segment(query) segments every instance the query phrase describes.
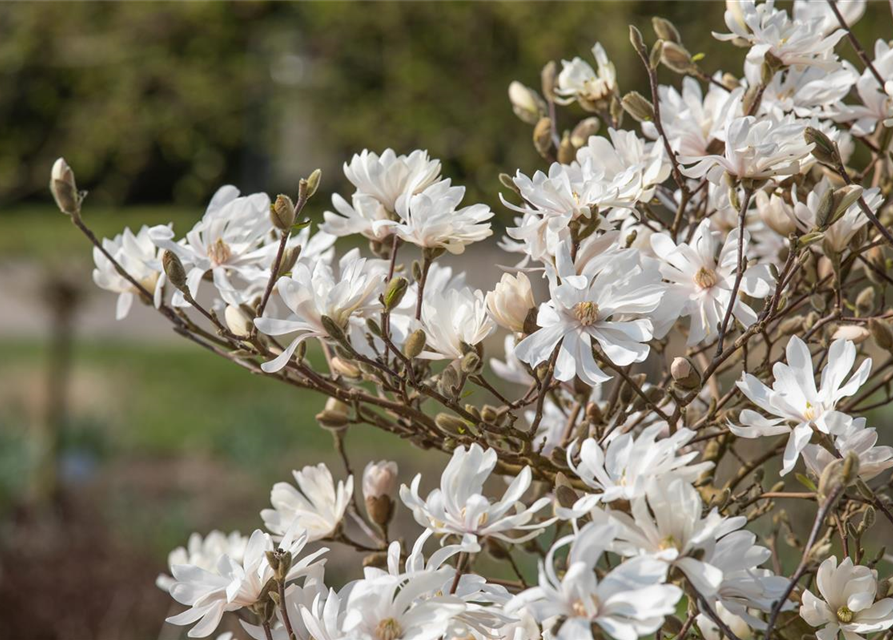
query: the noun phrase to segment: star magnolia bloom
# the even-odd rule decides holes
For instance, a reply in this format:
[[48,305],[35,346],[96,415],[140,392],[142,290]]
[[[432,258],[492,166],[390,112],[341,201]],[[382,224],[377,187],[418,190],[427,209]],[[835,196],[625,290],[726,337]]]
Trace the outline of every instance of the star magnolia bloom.
[[[840,218],[825,230],[822,245],[823,251],[826,247],[839,254],[844,252],[853,236],[869,222],[857,202],[849,207]],[[808,194],[805,201],[798,199],[796,187],[792,187],[792,197],[794,201],[794,205],[791,211],[792,219],[801,231],[806,232],[815,230],[817,226],[817,215],[823,195],[831,187],[827,178],[823,178]],[[884,199],[878,188],[872,188],[865,191],[862,196],[866,203],[873,212],[877,212]]]
[[337,213],[329,211],[324,212],[324,223],[320,225],[321,229],[335,236],[344,237],[358,233],[373,241],[384,242],[392,234],[392,226],[381,226],[381,222],[393,220],[393,214],[373,196],[360,193],[354,193],[350,203],[337,193],[332,196],[332,203]]
[[783,458],[782,476],[787,474],[794,466],[803,448],[808,444],[814,429],[827,434],[834,434],[845,427],[850,418],[834,410],[840,399],[854,395],[868,378],[871,370],[871,359],[867,358],[844,385],[844,379],[855,363],[856,349],[852,341],[835,340],[829,349],[828,362],[822,370],[820,389],[816,388],[811,355],[807,346],[798,336],[792,336],[786,347],[787,364],[778,362],[773,366],[774,385],[770,389],[751,374],[745,374],[737,383],[738,388],[758,407],[775,418],[771,419],[749,409],[743,410],[739,416],[740,426],[729,423],[730,430],[739,437],[752,438],[785,434],[790,434]]
[[[169,553],[167,566],[172,567],[176,565],[190,565],[213,572],[221,556],[225,555],[237,563],[242,562],[247,544],[249,539],[236,531],[227,535],[215,529],[203,538],[199,533],[191,533],[186,547],[178,547]],[[168,592],[175,581],[172,577],[162,574],[156,580],[156,586]]]
[[[760,113],[768,113],[775,117],[780,118],[791,111],[799,118],[818,117],[826,117],[838,111],[838,103],[848,94],[859,74],[849,62],[843,62],[840,68],[830,71],[814,67],[792,67],[776,74],[764,91],[760,106]],[[759,83],[760,68],[749,66],[747,70],[750,83],[755,85]]]
[[309,338],[325,338],[330,336],[321,318],[326,315],[345,330],[351,315],[365,316],[380,308],[379,296],[382,292],[386,273],[382,269],[372,268],[365,258],[359,258],[359,250],[353,249],[340,260],[340,278],[336,278],[331,268],[320,260],[312,270],[299,262],[290,276],[283,276],[277,282],[276,289],[281,299],[292,313],[283,319],[266,316],[255,319],[255,326],[264,334],[276,336],[299,333],[282,353],[274,359],[261,365],[262,369],[269,373],[278,371],[285,367],[301,342]]
[[306,531],[308,541],[316,541],[330,536],[339,528],[353,493],[353,476],[349,476],[345,482],[339,481],[336,487],[331,474],[326,465],[322,463],[316,466],[306,466],[300,471],[292,471],[299,490],[289,483],[281,482],[274,485],[271,494],[272,509],[266,509],[261,512],[261,516],[267,529],[273,534],[282,535],[295,525]]
[[487,205],[479,204],[457,209],[465,193],[465,187],[452,187],[448,179],[433,185],[418,193],[401,197],[395,204],[399,220],[387,220],[374,223],[374,227],[391,227],[402,240],[426,249],[444,249],[453,254],[463,254],[467,245],[481,240],[492,235],[490,224],[485,222],[494,215]]
[[[156,308],[161,305],[165,277],[162,271],[157,248],[149,236],[150,230],[144,225],[136,235],[128,228],[112,239],[104,238],[101,245],[123,268],[152,295]],[[131,282],[120,275],[114,265],[98,248],[94,248],[93,256],[96,267],[93,271],[93,282],[101,288],[119,294],[116,307],[116,319],[121,320],[127,316],[132,306],[134,295],[138,295],[138,291]]]
[[[863,105],[841,105],[834,119],[841,122],[852,122],[852,133],[857,136],[864,137],[872,134],[880,121],[886,126],[892,125],[887,123],[893,118],[893,91],[886,87],[892,82],[888,79],[883,88],[870,70],[866,68],[856,82],[856,90]],[[893,78],[893,48],[882,38],[875,43],[875,57],[873,65],[883,79]]]
[[487,308],[491,316],[497,324],[513,332],[522,333],[528,313],[536,306],[530,281],[523,271],[514,275],[509,273],[504,273],[492,292],[487,293],[486,298]]
[[[814,26],[826,35],[840,29],[840,22],[826,3],[809,0],[795,0],[792,11],[793,18],[796,22],[807,23],[818,19],[822,21]],[[864,15],[867,4],[866,0],[837,0],[836,5],[847,26],[852,26]]]
[[[651,246],[661,262],[661,275],[670,282],[668,299],[681,301],[680,315],[691,318],[687,345],[691,346],[716,337],[718,329],[732,300],[732,293],[738,265],[738,229],[729,233],[724,244],[719,248],[716,235],[711,230],[711,220],[704,220],[699,224],[689,244],[675,245],[668,235],[662,233],[651,235]],[[745,269],[739,290],[755,298],[764,298],[772,292],[774,279],[768,265],[760,264]],[[747,327],[757,321],[757,314],[739,298],[736,298],[732,310],[734,317]],[[746,248],[750,241],[749,233],[745,231],[744,243]]]
[[833,556],[824,560],[817,571],[816,584],[822,598],[818,598],[808,589],[803,591],[800,615],[811,627],[823,627],[815,633],[819,640],[834,640],[842,630],[845,640],[862,640],[863,635],[889,629],[893,624],[893,598],[884,598],[875,602],[877,591],[877,572],[865,566],[854,566],[849,556],[838,565],[837,557]]
[[556,278],[551,279],[550,288],[552,299],[540,306],[536,321],[540,329],[520,342],[516,348],[516,358],[534,367],[549,360],[556,347],[558,351],[555,367],[555,378],[567,382],[577,376],[590,385],[599,384],[611,378],[597,366],[592,351],[593,339],[598,343],[607,358],[620,367],[643,361],[649,353],[648,341],[652,339],[652,321],[637,316],[655,311],[666,290],[656,279],[656,273],[640,266],[637,252],[632,251],[594,274],[576,275],[568,254],[558,269],[564,280],[559,285]]
[[[518,543],[534,538],[552,521],[531,523],[535,514],[550,503],[550,498],[542,497],[527,508],[519,501],[531,484],[532,476],[530,468],[525,466],[514,479],[501,499],[493,504],[483,493],[483,486],[497,464],[497,452],[491,448],[485,452],[477,443],[466,449],[462,446],[457,448],[442,475],[440,488],[430,492],[425,500],[419,494],[421,474],[416,476],[410,488],[402,484],[400,491],[401,500],[410,509],[419,524],[439,534],[453,534],[461,537],[463,545],[475,544],[479,538],[492,537],[503,542]],[[513,531],[524,532],[517,536],[508,535]]]
[[[673,86],[659,86],[660,106],[663,127],[673,149],[683,156],[695,157],[708,155],[724,140],[727,122],[733,118],[743,115],[741,106],[742,88],[738,88],[731,92],[710,84],[705,97],[698,79],[687,76],[683,78],[681,93]],[[643,133],[654,140],[659,136],[654,123],[646,122],[642,124]]]
[[307,541],[307,533],[289,530],[277,546],[268,534],[256,529],[247,543],[242,561],[238,562],[226,555],[220,557],[213,572],[191,565],[173,565],[172,570],[175,581],[170,588],[171,596],[180,603],[192,607],[182,613],[168,618],[167,622],[177,625],[187,625],[198,622],[188,633],[188,637],[204,637],[211,634],[218,626],[224,613],[254,605],[265,591],[266,584],[275,574],[266,557],[266,552],[280,548],[292,554],[294,561],[285,579],[293,580],[313,571],[319,556],[326,552],[325,547],[303,558],[299,557]]
[[[845,458],[850,451],[855,452],[859,460],[859,477],[863,480],[868,481],[887,469],[893,467],[893,447],[887,446],[876,446],[878,438],[875,428],[866,428],[866,418],[848,419],[847,426],[837,430],[834,445],[841,457]],[[803,450],[803,457],[809,469],[815,474],[820,477],[825,467],[837,458],[826,449],[818,445],[809,444]]]
[[425,290],[420,321],[426,336],[426,349],[420,357],[431,359],[457,359],[464,356],[468,347],[472,347],[483,341],[495,328],[495,324],[488,314],[483,292],[455,283],[449,283],[441,288],[433,287]]
[[[149,231],[149,236],[158,247],[176,254],[187,268],[186,284],[191,295],[195,297],[205,274],[210,271],[216,288],[226,303],[237,305],[245,302],[239,287],[232,282],[232,276],[250,278],[256,273],[258,262],[269,252],[264,246],[274,228],[270,220],[270,200],[266,194],[258,193],[239,198],[239,190],[229,185],[220,188],[213,197],[203,217],[186,236],[183,242],[174,242],[174,233],[169,225],[152,227]],[[180,291],[174,294],[173,304],[177,306],[187,305]]]
[[840,28],[826,36],[823,30],[824,18],[820,17],[809,21],[791,20],[786,11],[776,9],[774,0],[769,0],[758,5],[752,0],[742,0],[739,4],[742,13],[737,15],[735,11],[725,11],[725,23],[732,33],[724,34],[713,33],[715,38],[725,41],[742,39],[752,44],[746,60],[755,65],[761,64],[766,54],[771,53],[786,66],[815,66],[830,71],[839,65],[833,49],[846,32]]
[[684,164],[693,164],[681,171],[690,178],[706,177],[713,183],[720,184],[724,172],[740,179],[765,179],[780,175],[784,176],[797,174],[800,170],[800,162],[809,155],[812,146],[805,143],[803,136],[804,125],[790,117],[777,122],[769,118],[759,119],[751,115],[732,119],[728,124],[725,133],[725,147],[723,155],[691,156],[682,156],[678,159]]
[[[663,623],[665,616],[672,614],[683,592],[677,586],[664,584],[668,565],[658,560],[644,556],[626,560],[600,577],[594,569],[600,558],[613,541],[617,528],[614,524],[592,523],[587,525],[575,536],[568,536],[556,542],[539,566],[539,586],[524,591],[509,605],[510,609],[528,608],[538,622],[561,619],[561,625],[554,637],[560,640],[592,640],[594,623],[608,635],[619,640],[631,640],[654,633]],[[555,566],[555,553],[571,544],[564,573],[560,578]]]
[[709,559],[719,539],[746,524],[746,517],[723,518],[715,507],[706,516],[702,516],[703,506],[699,492],[687,481],[680,478],[664,478],[656,477],[651,480],[644,495],[633,500],[631,504],[631,515],[617,511],[611,511],[608,516],[624,526],[618,530],[614,550],[626,556],[646,555],[677,567],[703,596],[708,597],[716,593],[722,582],[723,571],[710,563]]
[[595,103],[610,97],[617,89],[617,80],[615,67],[609,60],[605,51],[600,43],[596,43],[592,48],[592,52],[597,64],[598,71],[593,70],[589,64],[577,56],[571,61],[562,60],[562,71],[558,74],[556,93],[564,98],[557,100],[560,104],[569,104],[575,100],[579,101],[586,109],[594,109]]
[[590,487],[601,492],[597,496],[600,501],[629,500],[643,496],[650,481],[655,478],[680,478],[688,482],[694,481],[705,471],[713,467],[713,462],[690,464],[698,455],[697,451],[679,454],[681,450],[694,438],[696,432],[683,428],[668,437],[657,439],[667,428],[666,422],[660,422],[646,428],[637,437],[631,432],[624,433],[610,440],[605,452],[594,438],[585,439],[580,448],[579,465],[573,465],[578,443],[573,443],[568,451],[568,465]]
[[344,174],[356,188],[357,193],[372,197],[389,212],[395,212],[397,200],[406,193],[417,193],[436,182],[440,176],[441,165],[439,160],[429,158],[427,151],[415,150],[408,156],[398,155],[391,149],[386,149],[381,155],[365,150],[351,159],[350,163],[344,163]]

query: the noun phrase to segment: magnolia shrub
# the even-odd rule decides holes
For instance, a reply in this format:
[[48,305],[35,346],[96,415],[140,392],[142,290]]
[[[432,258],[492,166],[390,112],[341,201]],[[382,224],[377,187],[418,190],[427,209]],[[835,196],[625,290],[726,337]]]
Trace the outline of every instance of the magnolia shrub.
[[[277,483],[261,516],[266,532],[196,535],[170,555],[170,573],[158,581],[185,610],[167,619],[200,638],[216,632],[224,615],[235,614],[248,636],[263,640],[535,638],[753,637],[856,639],[893,629],[890,558],[869,547],[869,530],[893,532],[889,480],[893,454],[862,414],[890,401],[893,336],[889,322],[893,111],[893,49],[879,39],[872,55],[848,31],[866,3],[795,2],[791,14],[768,3],[729,2],[720,39],[747,50],[742,73],[706,72],[669,21],[654,18],[655,43],[631,26],[631,44],[647,70],[650,86],[624,94],[605,48],[593,46],[594,63],[580,58],[544,66],[541,93],[515,81],[508,98],[549,167],[533,174],[502,175],[502,205],[516,216],[501,242],[506,264],[491,292],[479,291],[440,259],[493,235],[489,206],[469,203],[428,153],[361,152],[343,166],[351,195],[337,196],[316,230],[302,216],[319,183],[319,172],[301,181],[295,199],[221,187],[201,220],[185,234],[163,224],[99,241],[89,229],[73,172],[61,158],[53,168],[51,188],[59,207],[94,244],[96,285],[118,294],[117,316],[125,318],[135,298],[156,308],[180,336],[256,374],[328,397],[318,423],[332,431],[346,469],[335,475],[323,464],[294,471],[294,482]],[[359,502],[343,436],[355,425],[369,425],[420,447],[452,454],[439,482],[419,476],[401,485],[395,462],[367,461]],[[325,583],[324,550],[308,554],[304,545],[317,540],[366,552],[362,576],[337,590]],[[396,509],[408,509],[421,531],[416,540],[394,540],[388,528]],[[812,515],[810,529],[795,532],[785,509],[799,502]],[[336,251],[338,237],[364,237],[370,250]],[[856,48],[862,70],[837,56],[845,37]],[[679,88],[656,83],[661,65],[682,76]],[[482,569],[483,553],[506,565],[495,577]],[[308,342],[325,355],[325,367],[314,367],[306,357]]]

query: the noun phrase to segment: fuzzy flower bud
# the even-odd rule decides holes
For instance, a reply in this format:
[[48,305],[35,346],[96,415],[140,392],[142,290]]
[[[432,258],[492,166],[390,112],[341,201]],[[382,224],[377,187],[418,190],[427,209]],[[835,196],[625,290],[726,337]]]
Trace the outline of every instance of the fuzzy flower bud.
[[253,324],[251,319],[239,306],[229,305],[225,309],[224,314],[224,318],[227,326],[234,335],[242,337],[250,335]]
[[768,227],[781,236],[786,237],[797,230],[792,207],[781,197],[775,194],[768,194],[764,191],[758,191],[755,196],[758,211],[761,219]]
[[291,199],[287,195],[279,194],[270,207],[270,218],[274,227],[282,231],[286,231],[294,224],[296,213],[295,207]]
[[585,145],[591,136],[596,135],[600,127],[600,120],[595,117],[589,117],[579,122],[572,131],[570,137],[571,142],[574,147],[579,148]]
[[67,163],[62,157],[55,161],[51,171],[50,190],[60,210],[67,215],[77,215],[80,209],[81,195],[78,191],[73,172]]
[[535,125],[546,109],[545,104],[536,91],[528,87],[517,81],[513,81],[509,86],[508,93],[509,99],[511,103],[513,111],[517,117],[527,124]]
[[640,122],[652,121],[654,118],[654,108],[653,104],[636,91],[631,91],[624,96],[621,102],[624,110],[628,113],[635,119]]
[[681,389],[692,390],[699,388],[701,381],[701,376],[694,364],[687,358],[682,357],[676,357],[671,364],[670,372],[672,377],[675,382]]
[[529,312],[535,305],[531,284],[527,276],[522,271],[515,275],[504,273],[492,292],[487,293],[486,300],[487,308],[491,316],[497,324],[511,331],[519,333],[524,331],[525,320]]
[[185,293],[188,292],[186,284],[186,271],[179,257],[171,251],[165,251],[162,257],[162,262],[163,268],[169,282],[179,290]]
[[383,528],[388,524],[393,516],[395,504],[394,499],[397,488],[397,476],[398,468],[396,463],[391,461],[381,461],[377,463],[371,462],[365,468],[362,487],[367,514],[374,523]]

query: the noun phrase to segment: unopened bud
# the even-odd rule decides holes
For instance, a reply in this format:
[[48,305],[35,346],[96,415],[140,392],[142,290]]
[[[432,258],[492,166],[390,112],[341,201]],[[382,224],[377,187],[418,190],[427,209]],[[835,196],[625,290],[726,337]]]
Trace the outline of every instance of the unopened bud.
[[60,210],[65,214],[75,216],[79,214],[82,197],[77,188],[74,175],[72,170],[63,158],[58,158],[55,162],[51,171],[50,190]]
[[863,193],[863,187],[856,185],[846,185],[833,191],[832,212],[829,226],[839,220],[853,204],[859,200]]
[[629,35],[630,41],[636,51],[640,52],[644,51],[645,47],[644,41],[643,37],[641,33],[634,25],[629,25]]
[[559,145],[557,156],[558,162],[562,164],[570,164],[575,160],[576,150],[571,141],[570,132],[565,131]]
[[600,127],[600,120],[595,117],[589,117],[579,122],[572,131],[570,137],[571,143],[577,148],[584,146],[588,141],[591,136],[596,135]]
[[330,338],[339,343],[350,346],[343,328],[332,318],[326,315],[321,315],[321,324]]
[[812,154],[818,161],[828,164],[836,164],[839,160],[839,156],[836,145],[825,133],[813,127],[806,127],[804,131],[804,139],[807,144],[813,145]]
[[448,396],[454,396],[459,391],[461,384],[460,376],[456,366],[450,365],[445,368],[441,373],[439,380],[439,385],[441,392]]
[[589,402],[586,407],[585,414],[588,421],[593,424],[597,424],[601,423],[604,417],[603,413],[599,405],[595,402]]
[[423,352],[426,345],[426,335],[423,329],[417,329],[405,340],[403,352],[406,357],[412,359],[418,357]]
[[829,188],[822,195],[819,201],[815,216],[817,229],[824,231],[830,224],[833,211],[833,190]]
[[323,411],[315,415],[315,417],[318,423],[323,427],[328,429],[341,430],[349,424],[349,406],[335,398],[329,398]]
[[546,110],[546,106],[542,99],[534,90],[514,80],[509,86],[508,93],[509,99],[514,113],[522,121],[531,125],[535,125]]
[[863,289],[858,295],[855,303],[857,312],[861,316],[869,315],[875,306],[876,292],[874,287],[868,286]]
[[336,373],[346,378],[357,379],[361,377],[361,372],[358,366],[347,360],[336,356],[331,358],[331,369]]
[[483,363],[481,357],[474,351],[470,351],[464,355],[461,360],[460,365],[463,372],[469,374],[473,374],[477,373],[481,370]]
[[656,16],[652,18],[652,26],[654,31],[658,38],[666,42],[671,42],[677,44],[681,42],[681,37],[678,31],[671,21],[660,17]]
[[403,298],[408,288],[408,281],[402,277],[395,277],[390,280],[384,296],[384,305],[386,310],[391,311],[399,305]]
[[435,424],[442,430],[447,433],[457,435],[466,435],[469,431],[469,426],[467,422],[453,415],[445,413],[439,413],[435,418]]
[[179,257],[174,253],[170,251],[164,251],[162,258],[162,262],[163,268],[169,282],[181,292],[188,293],[186,282],[186,271]]
[[678,387],[685,390],[694,390],[700,387],[701,383],[701,376],[694,364],[687,357],[676,357],[671,364],[670,371],[673,379]]
[[224,318],[227,326],[232,333],[237,336],[242,337],[248,336],[251,332],[253,324],[251,319],[240,307],[233,305],[228,305],[225,309],[224,314]]
[[893,350],[893,330],[888,322],[880,319],[871,319],[868,324],[869,330],[876,344],[881,348],[888,351]]
[[538,153],[545,158],[549,157],[552,146],[552,140],[551,131],[552,123],[551,119],[547,117],[543,117],[536,124],[533,131],[533,144]]
[[558,472],[555,478],[555,497],[561,507],[568,508],[572,508],[578,499],[578,495],[576,491],[570,483],[564,473]]
[[664,44],[663,40],[658,39],[652,47],[649,56],[649,64],[652,70],[656,70],[660,63],[662,56],[662,51]]
[[321,169],[315,169],[308,178],[299,180],[299,200],[304,201],[309,200],[316,192],[320,183],[321,173]]
[[820,231],[815,231],[813,232],[807,233],[797,238],[797,249],[799,250],[821,241],[824,239],[824,232]]
[[624,96],[622,100],[623,109],[639,122],[647,122],[654,120],[654,107],[652,103],[637,92],[631,91]]
[[661,51],[661,60],[665,66],[675,73],[684,74],[692,72],[696,67],[689,52],[684,47],[679,44],[667,41],[663,45]]
[[287,195],[279,194],[270,207],[270,216],[273,226],[282,231],[289,230],[294,223],[296,214],[294,203]]
[[280,277],[291,272],[296,264],[301,255],[302,247],[300,245],[288,248],[284,252],[277,273],[277,277]]
[[556,97],[555,92],[555,87],[557,86],[558,68],[557,64],[553,61],[549,61],[543,68],[541,72],[541,85],[543,96],[550,101],[554,101]]

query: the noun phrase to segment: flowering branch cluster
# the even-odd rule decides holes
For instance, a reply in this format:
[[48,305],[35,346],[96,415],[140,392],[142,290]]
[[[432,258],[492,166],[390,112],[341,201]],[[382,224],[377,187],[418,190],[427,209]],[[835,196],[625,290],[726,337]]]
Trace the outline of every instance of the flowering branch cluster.
[[[470,204],[428,153],[361,152],[343,166],[352,194],[335,197],[317,230],[301,219],[319,184],[318,171],[300,183],[295,200],[220,188],[197,225],[181,237],[167,224],[98,241],[82,217],[83,194],[63,159],[53,167],[51,188],[60,207],[94,244],[96,285],[118,294],[118,318],[126,316],[135,298],[155,306],[181,336],[255,373],[329,397],[317,421],[332,431],[346,474],[336,482],[326,465],[306,467],[272,489],[271,506],[260,513],[267,532],[197,535],[170,557],[171,573],[158,581],[187,610],[168,619],[198,638],[214,633],[226,612],[237,616],[245,633],[260,640],[634,638],[645,636],[742,640],[752,636],[856,640],[893,629],[893,587],[877,573],[884,553],[867,549],[867,531],[893,526],[889,479],[893,448],[881,445],[864,412],[893,401],[893,311],[889,309],[893,117],[893,49],[879,39],[872,59],[849,29],[866,2],[794,2],[792,12],[746,0],[728,2],[722,39],[747,50],[743,73],[706,72],[672,23],[655,17],[653,45],[633,26],[630,40],[649,76],[647,91],[623,93],[604,47],[594,45],[595,68],[579,57],[543,68],[540,93],[515,81],[508,94],[517,117],[533,126],[533,144],[550,166],[533,174],[503,175],[503,205],[517,215],[500,246],[518,258],[489,293],[475,289],[440,260],[492,235],[489,206]],[[421,476],[400,486],[395,462],[370,462],[362,474],[363,506],[357,500],[345,434],[367,424],[426,448],[453,453],[436,489],[424,493]],[[307,542],[348,545],[367,554],[362,577],[337,590],[325,584],[324,551],[306,553]],[[392,539],[388,526],[401,502],[423,529],[414,544]],[[785,508],[794,500],[811,505],[815,520],[805,540],[795,531]],[[485,553],[504,563],[513,580],[487,575],[479,561]],[[504,329],[504,358],[485,358],[485,340]],[[365,237],[370,252],[353,249],[336,258],[336,239]],[[835,53],[847,37],[865,67],[861,72]],[[681,89],[656,82],[660,66],[682,76]],[[308,341],[321,346],[326,366],[314,367],[306,357]],[[484,487],[494,474],[507,480],[503,495]],[[539,562],[535,580],[523,571],[529,555]],[[781,559],[800,558],[789,576]],[[573,117],[573,104],[589,115],[575,124]],[[211,288],[213,304],[198,302]]]

